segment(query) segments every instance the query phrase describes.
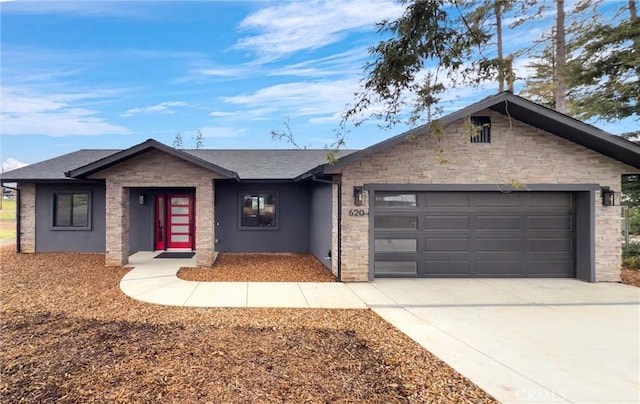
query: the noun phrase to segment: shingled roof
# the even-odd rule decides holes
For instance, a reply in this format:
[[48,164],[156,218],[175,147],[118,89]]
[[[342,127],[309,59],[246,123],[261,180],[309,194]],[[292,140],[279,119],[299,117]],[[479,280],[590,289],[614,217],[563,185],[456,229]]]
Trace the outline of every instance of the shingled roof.
[[[240,180],[291,180],[306,172],[327,162],[327,156],[328,150],[320,149],[299,150],[295,149],[283,150],[229,150],[189,149],[182,152],[195,158],[236,173]],[[84,149],[3,173],[2,182],[24,182],[33,181],[40,182],[73,181],[77,180],[64,175],[92,165],[100,161],[113,159],[127,150],[102,149],[98,150]],[[355,150],[340,150],[338,157],[346,156]]]

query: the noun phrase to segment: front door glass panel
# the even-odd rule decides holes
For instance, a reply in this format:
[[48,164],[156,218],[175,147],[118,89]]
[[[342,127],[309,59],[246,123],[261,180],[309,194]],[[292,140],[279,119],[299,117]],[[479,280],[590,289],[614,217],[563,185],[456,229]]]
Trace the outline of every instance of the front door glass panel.
[[170,225],[168,235],[168,248],[192,248],[193,228],[193,200],[191,196],[179,195],[169,195],[169,223]]

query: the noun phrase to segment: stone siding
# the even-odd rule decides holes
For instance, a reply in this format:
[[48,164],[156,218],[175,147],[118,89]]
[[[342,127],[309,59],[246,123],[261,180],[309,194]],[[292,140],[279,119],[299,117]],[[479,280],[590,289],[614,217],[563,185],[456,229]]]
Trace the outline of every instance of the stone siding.
[[18,228],[20,241],[20,250],[24,253],[35,253],[36,249],[36,185],[31,183],[19,183],[18,187],[20,194],[20,230]]
[[[367,281],[369,272],[369,218],[349,216],[348,210],[355,208],[353,200],[353,186],[375,183],[420,184],[573,184],[580,183],[607,186],[616,191],[620,191],[622,174],[638,173],[634,168],[552,134],[506,117],[490,110],[475,115],[491,116],[491,143],[470,143],[468,131],[461,120],[452,123],[444,128],[444,135],[439,138],[428,134],[402,143],[345,166],[336,173],[342,175],[342,277],[343,281]],[[621,229],[620,206],[602,207],[600,192],[596,192],[595,235],[596,281],[619,281],[621,260]],[[368,211],[370,207],[367,199],[363,208]],[[337,250],[332,253],[337,258]]]
[[214,258],[214,206],[214,180],[223,177],[203,168],[158,150],[152,150],[94,174],[89,178],[106,180],[106,200],[107,223],[106,246],[106,257],[107,265],[125,265],[128,259],[129,233],[128,225],[129,219],[129,195],[128,188],[137,187],[156,187],[160,188],[183,187],[196,188],[196,260],[198,266],[211,266]]

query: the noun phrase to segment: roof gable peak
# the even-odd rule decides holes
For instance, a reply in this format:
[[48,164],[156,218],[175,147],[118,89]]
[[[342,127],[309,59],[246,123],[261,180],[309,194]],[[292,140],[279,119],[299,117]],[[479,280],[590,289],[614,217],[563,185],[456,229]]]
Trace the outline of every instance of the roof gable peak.
[[163,152],[211,171],[226,177],[234,179],[238,179],[238,174],[230,170],[204,160],[184,151],[168,146],[154,139],[149,139],[139,144],[124,150],[118,151],[106,157],[70,171],[65,172],[65,176],[72,178],[85,178],[90,175],[154,149]]

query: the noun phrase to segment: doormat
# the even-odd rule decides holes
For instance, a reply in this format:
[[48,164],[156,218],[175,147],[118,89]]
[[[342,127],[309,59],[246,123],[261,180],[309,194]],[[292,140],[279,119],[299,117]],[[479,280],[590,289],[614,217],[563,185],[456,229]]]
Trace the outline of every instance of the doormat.
[[183,259],[192,258],[195,254],[195,252],[163,252],[153,258],[172,258]]

